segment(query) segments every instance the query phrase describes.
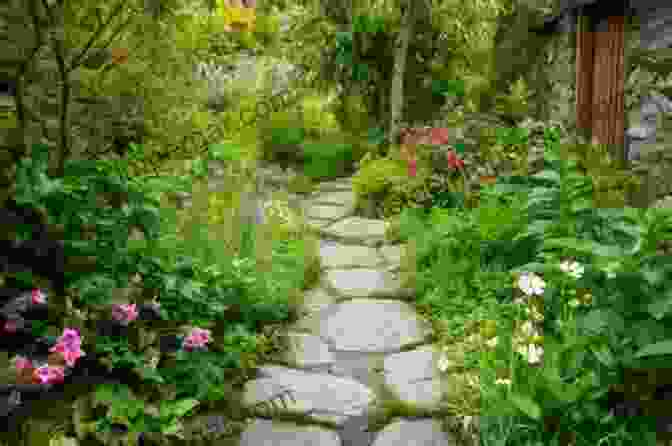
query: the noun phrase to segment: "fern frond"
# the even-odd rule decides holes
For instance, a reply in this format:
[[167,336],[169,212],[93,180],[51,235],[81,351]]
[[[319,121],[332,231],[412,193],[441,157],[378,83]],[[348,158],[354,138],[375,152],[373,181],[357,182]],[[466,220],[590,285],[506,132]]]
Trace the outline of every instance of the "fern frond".
[[270,413],[275,410],[277,411],[276,407],[278,407],[277,401],[279,400],[282,406],[286,409],[288,406],[286,402],[286,397],[290,398],[296,404],[296,400],[293,395],[294,391],[287,389],[275,396],[268,400],[259,402],[252,406],[252,411],[256,408],[261,407],[263,412]]

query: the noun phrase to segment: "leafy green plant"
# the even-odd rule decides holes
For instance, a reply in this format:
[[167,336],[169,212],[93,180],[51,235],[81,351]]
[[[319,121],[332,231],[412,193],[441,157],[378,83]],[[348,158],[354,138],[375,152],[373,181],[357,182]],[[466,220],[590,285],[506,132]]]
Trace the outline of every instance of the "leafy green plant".
[[[647,424],[624,421],[608,415],[604,396],[631,370],[651,370],[665,363],[670,354],[669,327],[669,261],[658,254],[655,239],[669,239],[672,227],[671,212],[666,210],[596,209],[593,205],[592,181],[580,173],[575,162],[562,156],[556,132],[547,130],[544,170],[532,177],[510,176],[484,188],[479,208],[473,209],[433,209],[426,226],[408,221],[404,224],[415,244],[418,302],[444,330],[443,335],[454,342],[465,335],[466,321],[487,318],[496,320],[492,349],[484,345],[480,352],[484,401],[482,416],[505,416],[512,423],[507,444],[568,444],[567,433],[573,431],[575,444],[586,445],[608,440],[621,444],[648,439]],[[519,284],[525,274],[543,274],[539,295],[515,300],[515,288],[509,284],[505,274],[512,274]],[[577,258],[586,268],[574,283],[559,273],[557,265],[561,258]],[[542,336],[521,336],[518,318],[533,320],[544,329]],[[543,352],[543,362],[532,363],[539,350]],[[668,382],[659,375],[657,385]],[[541,337],[543,345],[532,346]]]
[[[124,369],[135,373],[147,390],[173,386],[181,399],[212,402],[226,397],[226,381],[251,368],[258,355],[257,334],[266,323],[286,321],[289,314],[289,290],[299,288],[303,271],[301,262],[287,258],[290,252],[285,252],[284,263],[267,277],[258,274],[250,247],[241,250],[238,256],[215,255],[218,248],[206,236],[207,226],[200,228],[202,246],[193,247],[193,240],[181,240],[176,237],[174,214],[158,208],[159,193],[172,187],[183,186],[206,169],[208,164],[193,163],[192,177],[164,180],[130,176],[128,163],[77,161],[66,163],[64,177],[54,178],[47,175],[47,147],[35,146],[32,156],[21,161],[17,168],[17,199],[20,203],[48,209],[51,222],[60,223],[65,229],[68,253],[94,255],[100,266],[97,270],[70,274],[67,284],[69,296],[55,296],[49,300],[51,318],[57,323],[65,317],[72,319],[69,308],[76,310],[84,337],[83,349],[108,365],[111,370]],[[136,274],[142,279],[142,295],[133,298],[141,301],[155,298],[161,306],[162,330],[173,331],[185,324],[213,326],[216,334],[209,351],[188,353],[180,351],[174,357],[156,358],[148,356],[151,349],[158,350],[148,331],[157,334],[158,328],[137,321],[125,331],[129,336],[95,336],[99,319],[89,317],[113,301],[115,288],[126,286]],[[140,404],[122,392],[129,401],[121,402],[99,427],[120,421],[131,428],[143,431],[149,421],[139,413]],[[166,406],[162,414],[165,433],[174,432],[177,413]],[[141,243],[129,244],[129,226],[139,227],[145,236]],[[80,235],[85,225],[92,236],[86,239]],[[298,248],[290,253],[301,257],[304,253]],[[158,367],[149,367],[150,361],[158,360]],[[43,330],[38,324],[34,330]],[[108,201],[95,200],[109,197]]]
[[353,149],[351,145],[347,144],[339,144],[335,145],[326,143],[306,143],[303,147],[306,158],[306,163],[304,166],[304,173],[308,176],[314,179],[326,179],[345,174],[349,170],[351,169],[354,161],[353,156]]

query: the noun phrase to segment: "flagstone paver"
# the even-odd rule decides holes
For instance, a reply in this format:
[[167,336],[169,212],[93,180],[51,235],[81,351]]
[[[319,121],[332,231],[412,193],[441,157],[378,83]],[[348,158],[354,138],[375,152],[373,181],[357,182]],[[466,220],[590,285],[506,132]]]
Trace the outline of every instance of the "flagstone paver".
[[359,244],[367,246],[378,246],[382,245],[385,239],[385,231],[388,225],[386,221],[368,219],[357,217],[350,217],[338,221],[322,229],[322,233],[328,237],[337,239],[350,244]]

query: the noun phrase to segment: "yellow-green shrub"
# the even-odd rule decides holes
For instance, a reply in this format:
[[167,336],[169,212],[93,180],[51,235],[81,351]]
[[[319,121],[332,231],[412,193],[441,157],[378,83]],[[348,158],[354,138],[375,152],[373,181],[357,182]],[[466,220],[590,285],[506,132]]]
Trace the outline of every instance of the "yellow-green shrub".
[[360,169],[354,176],[352,180],[353,188],[357,196],[365,197],[372,194],[376,194],[384,192],[391,186],[393,177],[408,177],[407,168],[402,161],[386,158],[372,159],[374,156],[367,156],[360,161]]
[[399,214],[404,207],[417,207],[426,195],[427,171],[420,166],[418,168],[418,174],[414,177],[409,177],[408,168],[406,162],[395,158],[395,154],[390,157],[375,159],[368,153],[360,162],[360,169],[355,175],[352,180],[358,206],[369,200],[374,200],[377,214],[386,218]]
[[338,132],[340,127],[334,113],[328,110],[328,105],[325,97],[317,94],[312,94],[303,98],[301,102],[301,106],[303,123],[303,127],[309,136],[316,137],[320,137],[329,133]]

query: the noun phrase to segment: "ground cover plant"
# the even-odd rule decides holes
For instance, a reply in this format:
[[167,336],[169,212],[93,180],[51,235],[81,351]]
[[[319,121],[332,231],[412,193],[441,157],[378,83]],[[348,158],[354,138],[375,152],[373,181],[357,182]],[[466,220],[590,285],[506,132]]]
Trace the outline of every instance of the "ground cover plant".
[[[38,289],[32,293],[33,304],[48,304],[48,319],[29,321],[34,339],[47,337],[51,354],[47,361],[19,356],[14,359],[17,383],[74,384],[86,367],[89,373],[103,372],[122,381],[113,388],[104,386],[97,389],[89,406],[82,404],[76,429],[80,436],[121,434],[135,436],[142,432],[181,436],[182,418],[199,406],[207,407],[229,397],[232,383],[247,375],[271,343],[264,344],[263,327],[289,320],[293,290],[302,288],[304,275],[303,245],[295,240],[277,240],[271,247],[271,263],[278,267],[264,276],[256,268],[253,231],[247,233],[236,255],[230,255],[222,245],[219,250],[202,230],[201,246],[187,246],[194,239],[175,244],[175,220],[158,207],[161,188],[184,189],[192,181],[191,177],[129,178],[127,162],[77,161],[66,163],[65,176],[51,179],[46,173],[46,147],[36,145],[30,158],[23,159],[18,169],[16,201],[21,205],[47,209],[49,224],[60,224],[64,229],[64,255],[94,257],[97,267],[94,272],[66,273],[66,294],[48,298]],[[144,237],[132,237],[135,227]]]
[[[448,352],[455,341],[476,347],[458,357],[447,355],[438,363],[441,369],[449,371],[454,363],[480,370],[479,394],[470,409],[483,417],[480,445],[587,444],[655,444],[656,432],[661,432],[660,399],[670,385],[663,376],[670,357],[670,258],[659,253],[660,242],[670,238],[672,214],[665,209],[601,208],[594,205],[592,180],[580,172],[575,162],[565,157],[554,130],[548,129],[543,171],[533,176],[498,178],[497,183],[482,190],[480,204],[476,209],[435,209],[429,217],[407,210],[399,234],[414,246],[415,270],[414,278],[419,304],[441,332]],[[626,406],[635,417],[623,417]]]

